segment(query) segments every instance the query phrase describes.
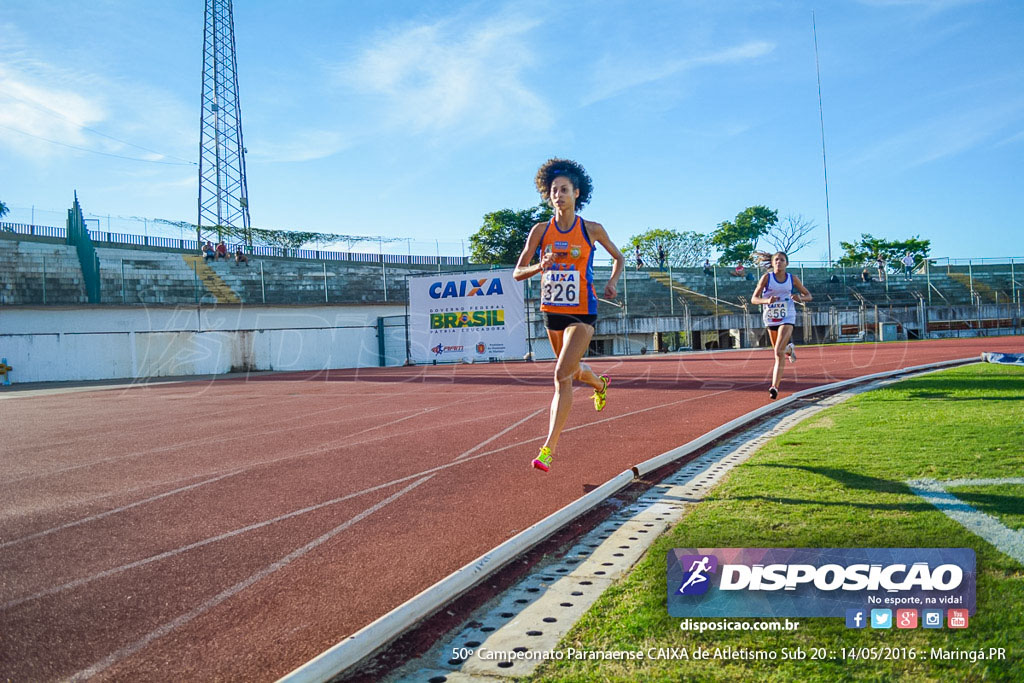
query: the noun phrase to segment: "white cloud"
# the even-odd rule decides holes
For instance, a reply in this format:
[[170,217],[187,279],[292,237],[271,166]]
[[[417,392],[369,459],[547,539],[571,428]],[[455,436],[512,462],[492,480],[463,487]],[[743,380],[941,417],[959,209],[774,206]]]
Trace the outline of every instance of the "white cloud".
[[[39,159],[65,154],[68,150],[39,139],[46,138],[77,146],[85,146],[88,142],[80,127],[94,125],[107,117],[106,109],[98,99],[86,97],[73,88],[67,75],[38,62],[23,62],[19,64],[0,63],[0,127],[0,142],[20,156]],[[51,78],[39,79],[41,72],[50,72]]]
[[396,30],[382,37],[349,64],[334,68],[335,82],[368,97],[383,108],[377,122],[384,128],[405,130],[412,133],[440,134],[454,132],[466,137],[477,137],[498,131],[547,130],[554,118],[545,102],[526,85],[524,72],[534,65],[535,59],[526,39],[539,21],[502,15],[476,24],[451,20]]
[[921,17],[929,17],[962,6],[977,4],[985,0],[859,0],[860,4],[883,9],[898,9],[905,8],[912,11],[916,11]]
[[[1018,123],[1024,108],[1024,100],[1019,99],[998,105],[966,111],[936,118],[892,136],[887,137],[868,147],[854,159],[852,163],[882,162],[914,167],[966,152],[977,147],[990,140],[1008,126]],[[1009,138],[1002,143],[1008,143],[1014,139]]]
[[665,60],[660,63],[642,62],[624,62],[621,55],[605,57],[598,65],[593,78],[595,85],[590,94],[584,98],[584,104],[591,104],[617,95],[624,91],[637,86],[657,81],[704,66],[728,64],[752,60],[770,54],[776,46],[772,43],[763,41],[752,41],[740,45],[705,54],[683,58]]
[[121,81],[24,57],[18,52],[0,55],[0,143],[14,154],[37,163],[46,163],[80,153],[72,148],[154,161],[188,162],[194,154],[192,116],[184,106],[164,90],[139,83]]
[[995,147],[1000,147],[1013,144],[1020,142],[1024,142],[1024,130],[1022,130],[996,143]]
[[336,131],[307,129],[301,131],[285,132],[285,138],[272,141],[268,137],[255,143],[247,143],[248,152],[247,159],[253,162],[275,163],[282,162],[304,162],[329,157],[352,146],[352,142]]

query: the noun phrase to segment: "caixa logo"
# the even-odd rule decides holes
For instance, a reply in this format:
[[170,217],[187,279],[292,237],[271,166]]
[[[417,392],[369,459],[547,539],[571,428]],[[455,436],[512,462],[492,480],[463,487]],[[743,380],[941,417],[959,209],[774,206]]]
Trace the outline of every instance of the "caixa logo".
[[478,280],[473,279],[453,281],[441,281],[431,284],[428,291],[431,298],[438,299],[461,297],[499,295],[503,294],[501,278],[482,278]]
[[711,584],[708,575],[716,572],[718,565],[718,558],[713,555],[685,555],[679,558],[680,565],[685,569],[683,580],[677,593],[681,595],[694,595],[706,593]]

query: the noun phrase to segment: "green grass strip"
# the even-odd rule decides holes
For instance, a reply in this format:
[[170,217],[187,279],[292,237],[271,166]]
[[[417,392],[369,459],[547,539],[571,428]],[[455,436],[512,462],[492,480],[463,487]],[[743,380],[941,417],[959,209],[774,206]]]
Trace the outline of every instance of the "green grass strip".
[[[635,651],[650,648],[774,650],[779,658],[770,662],[718,660],[548,661],[532,679],[546,681],[849,681],[982,681],[1024,681],[1024,568],[914,494],[904,482],[924,478],[939,480],[1024,477],[1024,369],[981,363],[926,375],[861,395],[821,413],[770,442],[730,476],[657,543],[628,576],[608,590],[558,646],[590,651]],[[666,552],[674,547],[970,547],[977,553],[977,611],[966,630],[852,630],[839,618],[791,618],[802,623],[796,632],[680,631],[680,619],[669,617],[666,606]],[[965,487],[954,492],[981,510],[1020,528],[1024,505],[1021,486]],[[926,658],[875,661],[841,656],[842,648],[907,648],[923,652]],[[978,653],[1006,647],[1006,660],[936,660],[929,657],[932,648]],[[782,651],[795,652],[798,647],[809,657],[805,660],[783,659]],[[834,654],[834,659],[810,661],[811,652]]]

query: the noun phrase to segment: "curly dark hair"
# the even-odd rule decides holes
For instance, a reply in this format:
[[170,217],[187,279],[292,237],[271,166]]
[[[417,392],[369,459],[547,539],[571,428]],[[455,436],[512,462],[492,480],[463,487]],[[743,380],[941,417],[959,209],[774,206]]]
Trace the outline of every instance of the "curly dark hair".
[[593,188],[592,181],[590,177],[579,163],[571,160],[558,158],[551,158],[541,166],[536,175],[535,182],[538,191],[544,201],[550,203],[550,187],[557,176],[566,176],[579,192],[575,204],[576,211],[589,202]]

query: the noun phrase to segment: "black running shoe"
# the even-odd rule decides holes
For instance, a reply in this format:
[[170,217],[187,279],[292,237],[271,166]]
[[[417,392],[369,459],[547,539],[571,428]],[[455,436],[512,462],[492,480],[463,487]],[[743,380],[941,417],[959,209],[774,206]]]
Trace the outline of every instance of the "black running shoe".
[[778,389],[775,387],[770,387],[769,389],[769,393],[770,399],[774,400],[777,399],[778,395]]

